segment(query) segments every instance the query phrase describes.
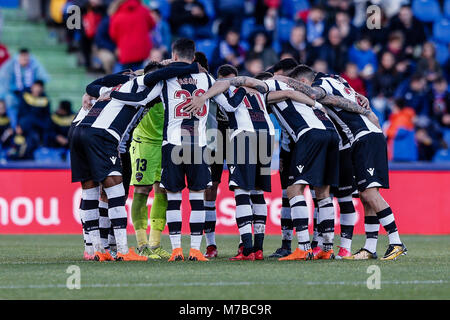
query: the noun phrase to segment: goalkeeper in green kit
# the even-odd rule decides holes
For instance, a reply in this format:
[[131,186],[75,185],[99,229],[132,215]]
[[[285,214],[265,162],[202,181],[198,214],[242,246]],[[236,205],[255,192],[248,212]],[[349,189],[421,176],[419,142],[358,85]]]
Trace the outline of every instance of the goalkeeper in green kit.
[[[170,254],[161,248],[161,234],[165,227],[166,221],[167,196],[164,190],[160,188],[159,184],[161,177],[161,166],[164,114],[164,106],[159,98],[153,101],[154,105],[142,119],[134,131],[130,149],[132,172],[131,183],[134,187],[134,192],[131,210],[133,223],[136,234],[139,254],[144,255],[152,259],[166,259],[170,258]],[[150,220],[151,232],[147,241],[148,216],[147,199],[152,189],[154,189],[154,200],[151,207]]]

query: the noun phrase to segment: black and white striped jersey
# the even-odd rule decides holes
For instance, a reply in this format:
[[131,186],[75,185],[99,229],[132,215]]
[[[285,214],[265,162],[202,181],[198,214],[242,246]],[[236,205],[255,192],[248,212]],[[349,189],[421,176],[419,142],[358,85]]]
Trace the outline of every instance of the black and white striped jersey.
[[[310,107],[301,103],[289,99],[272,105],[272,110],[280,123],[296,143],[301,135],[312,129],[331,130],[336,130],[333,124],[326,114],[318,109]],[[295,90],[284,83],[276,80],[269,79],[265,81],[270,91],[289,90]]]
[[[140,82],[142,85],[144,76],[140,76],[128,81],[121,85],[117,86],[111,94],[111,100],[105,101],[97,101],[89,111],[87,115],[79,122],[78,126],[89,126],[96,128],[104,129],[112,135],[120,142],[129,129],[135,126],[142,113],[140,106],[144,106],[151,101],[159,96],[161,89],[160,82],[151,88],[147,88],[138,84]],[[131,101],[138,101],[141,103],[133,105],[119,99],[125,95]]]
[[266,95],[258,92],[252,93],[248,92],[243,88],[238,88],[231,86],[229,90],[225,95],[227,97],[234,97],[239,103],[236,108],[231,109],[225,108],[216,100],[226,115],[227,115],[229,128],[234,131],[231,134],[230,138],[232,138],[242,131],[253,132],[264,130],[271,135],[275,135],[275,130],[273,124],[267,111],[266,102]]
[[[383,132],[376,126],[365,116],[357,113],[351,112],[335,107],[326,107],[329,115],[335,124],[341,140],[340,147],[341,150],[349,147],[357,139],[371,132],[378,133]],[[327,94],[330,94],[343,97],[353,102],[357,103],[357,100],[355,90],[343,79],[337,76],[319,73],[316,78],[312,86],[323,88]]]

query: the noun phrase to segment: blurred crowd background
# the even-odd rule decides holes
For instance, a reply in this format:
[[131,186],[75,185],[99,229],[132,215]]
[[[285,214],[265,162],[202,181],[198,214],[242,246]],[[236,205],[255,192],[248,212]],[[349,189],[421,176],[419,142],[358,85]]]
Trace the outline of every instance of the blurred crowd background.
[[[213,76],[221,64],[228,63],[236,66],[242,75],[252,76],[270,67],[281,59],[291,58],[311,66],[317,71],[342,75],[359,93],[369,97],[373,109],[379,118],[388,141],[390,160],[398,162],[426,161],[431,162],[450,162],[450,96],[449,91],[450,69],[449,51],[450,37],[450,0],[372,0],[149,0],[1,0],[17,6],[26,19],[20,24],[45,24],[45,32],[64,47],[64,55],[76,57],[77,68],[92,77],[128,68],[140,69],[150,60],[160,61],[170,56],[170,45],[175,38],[184,37],[195,39],[197,50],[206,53]],[[66,161],[67,155],[67,134],[70,123],[79,107],[79,102],[64,99],[64,87],[60,87],[61,99],[52,104],[45,87],[55,79],[47,69],[58,62],[49,60],[44,65],[27,44],[9,51],[7,42],[2,43],[2,30],[9,22],[0,20],[0,160],[5,161],[56,158]],[[68,10],[71,5],[77,5],[81,10],[80,30],[66,28],[75,21]],[[367,7],[377,5],[374,15],[367,16]],[[370,28],[377,23],[380,28]]]

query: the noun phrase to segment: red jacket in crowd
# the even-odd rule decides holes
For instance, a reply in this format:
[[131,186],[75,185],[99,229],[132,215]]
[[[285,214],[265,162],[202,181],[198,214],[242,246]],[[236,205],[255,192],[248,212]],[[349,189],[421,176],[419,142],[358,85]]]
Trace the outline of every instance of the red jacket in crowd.
[[9,54],[7,47],[1,44],[0,45],[0,66],[9,59],[10,55]]
[[111,39],[116,43],[118,49],[119,61],[122,64],[126,64],[144,61],[149,56],[152,46],[151,40],[149,32],[155,27],[155,22],[151,16],[150,11],[137,0],[126,0],[111,17],[109,31]]

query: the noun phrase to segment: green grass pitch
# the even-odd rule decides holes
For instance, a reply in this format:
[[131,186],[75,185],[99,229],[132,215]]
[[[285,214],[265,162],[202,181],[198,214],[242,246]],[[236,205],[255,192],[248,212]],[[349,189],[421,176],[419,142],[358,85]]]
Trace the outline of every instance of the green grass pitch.
[[[219,236],[217,240],[219,248],[219,258],[208,262],[170,262],[165,261],[133,262],[87,262],[82,260],[82,241],[80,236],[51,235],[47,236],[24,236],[0,235],[0,299],[217,299],[450,299],[450,236],[403,236],[402,238],[409,250],[408,255],[400,257],[397,261],[317,261],[283,262],[269,259],[252,262],[230,262],[227,258],[235,254],[238,236]],[[70,290],[65,286],[69,274],[65,272],[70,265],[79,265],[81,274],[81,289]],[[367,268],[371,265],[379,266],[381,273],[381,289],[368,290],[366,283],[368,277]],[[278,247],[280,240],[279,236],[266,236],[265,253],[267,256]],[[387,236],[380,236],[378,247],[379,256],[383,254],[387,245]],[[354,250],[362,246],[365,237],[356,236],[353,245]],[[163,247],[170,248],[168,235],[163,237]],[[183,243],[187,255],[189,238],[184,236]],[[129,237],[130,244],[135,245],[135,237]]]

